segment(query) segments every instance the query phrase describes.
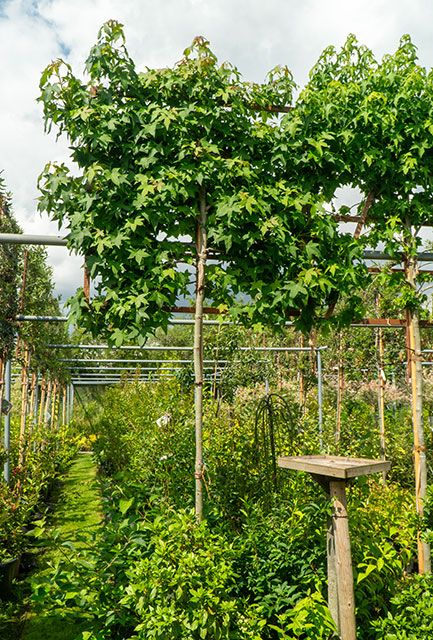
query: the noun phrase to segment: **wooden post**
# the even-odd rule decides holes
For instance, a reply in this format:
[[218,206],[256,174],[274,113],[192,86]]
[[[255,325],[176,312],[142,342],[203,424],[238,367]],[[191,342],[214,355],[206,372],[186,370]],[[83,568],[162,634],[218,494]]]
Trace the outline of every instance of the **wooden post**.
[[[415,479],[415,498],[417,514],[422,518],[424,510],[424,503],[427,493],[427,467],[423,420],[423,380],[419,318],[418,310],[406,309],[406,319],[408,334],[408,349],[409,355],[412,398],[412,411]],[[406,231],[412,242],[412,250],[405,255],[404,268],[406,283],[416,292],[417,284],[418,265],[416,255],[416,239],[413,235],[412,228],[409,220],[406,220]],[[422,541],[418,530],[417,542],[418,550],[418,567],[420,573],[431,573],[431,556],[430,545]]]
[[333,519],[331,516],[328,521],[327,538],[327,567],[328,589],[328,607],[338,630],[340,627],[340,621],[338,599],[337,569],[336,562],[334,527]]
[[327,541],[328,589],[328,603],[330,611],[339,633],[340,640],[356,640],[355,600],[346,496],[346,484],[356,477],[382,472],[390,469],[390,462],[380,460],[321,455],[305,455],[307,456],[278,457],[278,467],[307,472],[322,486],[332,499],[333,507],[331,522],[328,522]]
[[[417,312],[408,311],[407,316],[409,331],[409,343],[411,363],[412,416],[413,426],[414,448],[415,492],[416,509],[419,516],[423,518],[424,508],[424,503],[427,493],[427,469],[422,410],[422,400],[423,386],[419,322]],[[431,553],[429,544],[421,540],[420,532],[418,531],[417,539],[418,553],[418,565],[419,573],[431,573]]]
[[335,552],[336,580],[338,588],[338,621],[341,640],[356,640],[355,603],[351,554],[346,495],[346,484],[344,480],[332,479],[330,483],[330,494],[333,501],[333,513],[332,517]]

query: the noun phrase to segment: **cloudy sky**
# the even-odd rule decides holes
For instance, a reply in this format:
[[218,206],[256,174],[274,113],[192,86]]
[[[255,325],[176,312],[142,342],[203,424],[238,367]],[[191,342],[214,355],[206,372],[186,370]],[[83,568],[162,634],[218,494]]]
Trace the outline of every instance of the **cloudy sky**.
[[[341,45],[349,33],[353,33],[380,56],[395,49],[402,34],[409,33],[417,46],[421,63],[428,67],[433,66],[433,2],[429,0],[0,0],[0,168],[13,195],[15,212],[24,232],[58,234],[57,225],[36,212],[37,177],[48,160],[64,160],[69,156],[66,144],[44,133],[40,106],[36,103],[40,73],[51,60],[61,57],[71,63],[76,74],[81,73],[89,49],[95,41],[98,29],[106,19],[116,19],[124,24],[128,48],[138,68],[171,65],[179,59],[183,50],[197,34],[207,36],[220,61],[229,60],[238,67],[246,79],[262,81],[269,69],[278,64],[288,64],[300,86],[305,82],[308,72],[324,47],[330,44]],[[49,249],[58,292],[67,297],[81,283],[80,260],[62,248]]]

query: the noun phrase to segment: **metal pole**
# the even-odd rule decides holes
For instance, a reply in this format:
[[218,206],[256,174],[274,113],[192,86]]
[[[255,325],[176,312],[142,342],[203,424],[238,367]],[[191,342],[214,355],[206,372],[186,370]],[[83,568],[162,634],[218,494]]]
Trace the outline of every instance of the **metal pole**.
[[38,408],[39,396],[39,371],[37,371],[36,374],[36,378],[34,395],[33,416],[33,425],[35,429],[37,425]]
[[321,353],[319,349],[316,350],[317,364],[317,383],[318,405],[318,420],[319,436],[319,440],[320,450],[323,446],[323,383],[322,364]]
[[[4,464],[4,471],[3,473],[5,482],[9,484],[10,480],[10,410],[5,416],[4,425],[4,447],[6,455],[6,460]],[[5,386],[4,397],[6,401],[10,403],[11,399],[11,359],[7,358],[5,365],[5,369],[4,373],[5,377]]]
[[34,245],[57,246],[67,246],[67,240],[58,236],[41,235],[23,234],[0,233],[0,244],[15,244],[24,245],[29,244]]
[[70,388],[70,417],[71,421],[73,417],[74,401],[74,385],[75,384],[71,383]]
[[69,424],[70,420],[70,384],[69,382],[66,386],[66,424]]

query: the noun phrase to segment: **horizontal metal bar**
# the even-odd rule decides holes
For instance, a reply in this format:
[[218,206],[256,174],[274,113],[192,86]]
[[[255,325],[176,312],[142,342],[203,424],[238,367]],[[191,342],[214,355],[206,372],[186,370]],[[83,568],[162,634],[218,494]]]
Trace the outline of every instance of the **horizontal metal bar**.
[[[392,261],[396,262],[399,259],[390,256],[384,252],[371,250],[364,250],[363,254],[363,258],[367,260]],[[417,254],[417,260],[420,262],[433,262],[433,252],[421,252]],[[403,254],[398,256],[403,260]]]
[[22,234],[0,233],[0,244],[8,244],[31,245],[60,246],[67,246],[67,239],[59,236],[44,235]]
[[21,315],[17,315],[15,319],[18,321],[33,321],[56,322],[68,322],[69,318],[66,316],[53,316]]
[[106,349],[113,350],[134,350],[157,351],[193,351],[193,347],[187,346],[178,347],[172,346],[133,346],[129,345],[119,346],[112,346],[104,344],[95,345],[83,344],[71,345],[73,344],[47,344],[46,347],[49,348],[72,349],[93,350],[102,350]]
[[[141,363],[148,364],[153,363],[162,364],[166,363],[171,364],[171,363],[186,364],[191,364],[194,362],[191,360],[167,360],[159,359],[161,360],[138,359],[119,359],[87,358],[79,358],[75,359],[71,358],[72,359],[59,359],[60,362],[69,363],[89,363],[93,362],[98,363]],[[225,363],[229,360],[204,360],[204,363],[208,364],[212,364],[220,362]]]
[[[73,373],[77,376],[92,376],[96,375],[107,376],[129,377],[134,377],[134,371],[130,371],[130,376],[126,374],[118,373],[115,372],[111,374],[106,372],[99,374],[100,370],[96,368],[96,371],[90,372],[83,372],[83,373],[75,371]],[[141,372],[145,372],[156,371],[160,372],[175,371],[181,371],[182,367],[172,367],[144,367],[138,370]],[[203,368],[208,371],[213,371],[215,367],[209,366]]]
[[[108,345],[95,345],[81,344],[77,345],[59,344],[49,344],[45,347],[50,348],[75,349],[90,350],[96,349],[101,350],[133,350],[156,351],[186,351],[193,352],[193,346],[173,347],[175,346],[133,346],[129,345],[125,346],[115,347]],[[249,351],[272,352],[292,352],[290,351],[299,352],[311,352],[311,350],[323,350],[329,348],[326,346],[321,346],[319,347],[239,347],[234,351]],[[220,347],[214,347],[213,350],[218,350]],[[205,345],[205,350],[210,348]]]
[[[67,246],[67,238],[58,236],[50,235],[18,234],[0,233],[0,244],[31,244],[36,245]],[[363,255],[364,259],[371,260],[395,260],[390,256],[382,251],[368,250],[364,250]],[[433,261],[433,252],[421,252],[417,254],[417,260],[427,262]],[[187,247],[194,247],[193,243],[187,243],[181,242],[181,244]],[[351,221],[355,221],[355,218],[351,218]],[[174,241],[174,244],[178,244],[178,241]],[[223,255],[220,259],[225,259]]]

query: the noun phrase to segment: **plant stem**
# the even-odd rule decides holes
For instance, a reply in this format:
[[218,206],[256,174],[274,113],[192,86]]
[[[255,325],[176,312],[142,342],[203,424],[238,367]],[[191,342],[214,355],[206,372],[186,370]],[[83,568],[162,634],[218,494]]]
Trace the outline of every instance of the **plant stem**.
[[202,436],[203,426],[203,313],[205,278],[205,272],[207,253],[207,218],[206,195],[203,185],[199,194],[199,216],[197,220],[197,229],[196,246],[197,252],[196,275],[196,291],[194,337],[194,363],[195,385],[195,440],[196,447],[195,470],[195,512],[197,521],[201,522],[203,515],[203,440]]
[[[412,412],[414,447],[415,489],[416,508],[419,516],[423,516],[424,501],[427,493],[427,472],[426,453],[423,423],[423,379],[421,355],[421,345],[419,323],[419,314],[417,310],[406,309],[408,332],[408,346],[410,365],[412,400]],[[420,573],[431,573],[430,545],[422,541],[418,531],[418,564]],[[412,251],[404,258],[406,283],[416,290],[416,275],[418,270],[416,252]],[[411,233],[409,222],[407,226]]]

